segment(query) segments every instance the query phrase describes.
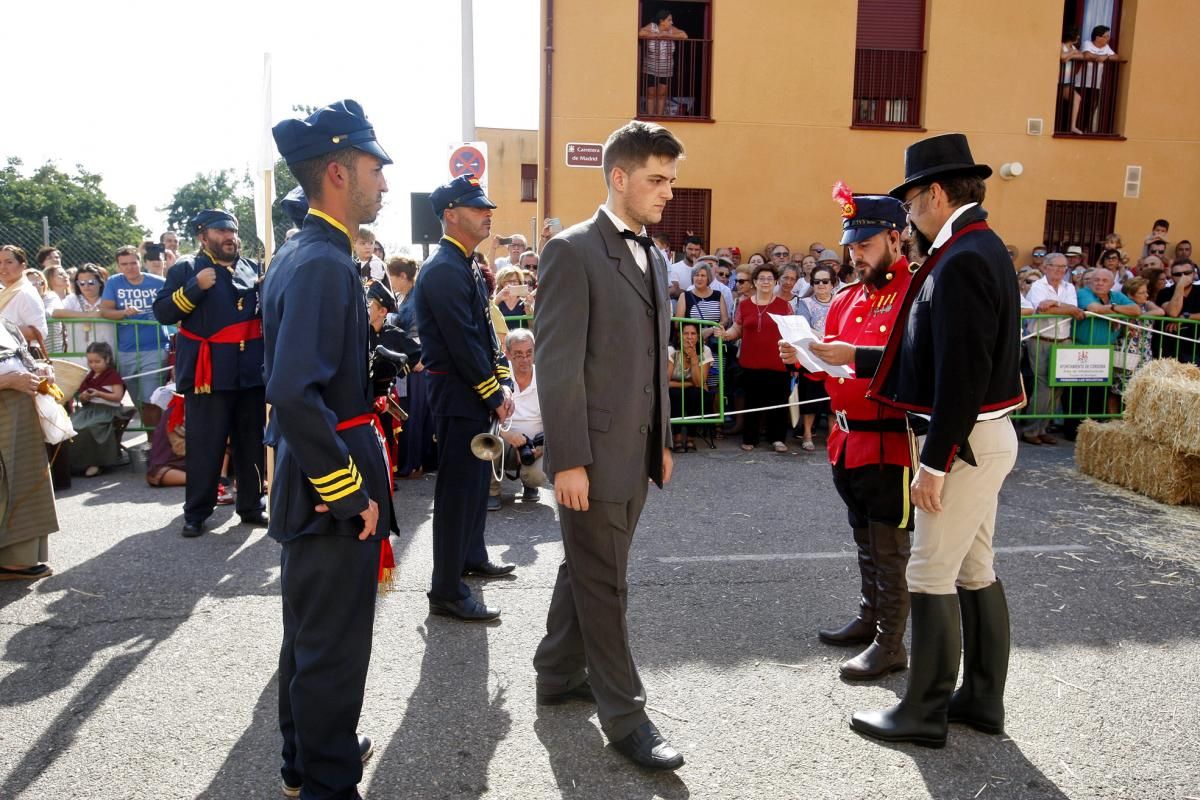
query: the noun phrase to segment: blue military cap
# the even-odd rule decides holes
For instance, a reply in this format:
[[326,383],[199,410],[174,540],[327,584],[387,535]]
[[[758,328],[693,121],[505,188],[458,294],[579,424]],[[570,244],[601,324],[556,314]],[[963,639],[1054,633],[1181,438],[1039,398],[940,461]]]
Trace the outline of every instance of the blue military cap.
[[394,163],[377,142],[374,130],[359,103],[351,99],[345,99],[320,109],[304,119],[285,119],[275,125],[272,131],[278,150],[286,162],[290,165],[348,147],[354,147],[379,159],[385,164]]
[[296,186],[281,200],[281,205],[284,211],[296,227],[302,227],[304,219],[308,212],[309,204],[305,193],[301,187]]
[[437,188],[430,194],[430,200],[435,216],[440,218],[446,209],[458,207],[497,208],[495,204],[487,198],[477,178],[472,173],[467,173]]
[[217,209],[207,209],[198,213],[189,220],[189,226],[194,233],[198,233],[202,230],[208,228],[238,231],[238,222],[235,216],[225,211]]
[[843,218],[843,235],[839,244],[845,245],[863,241],[881,232],[891,230],[901,231],[907,226],[907,215],[899,201],[892,197],[884,195],[866,195],[852,194],[846,185],[839,181],[834,187],[833,197],[840,205]]

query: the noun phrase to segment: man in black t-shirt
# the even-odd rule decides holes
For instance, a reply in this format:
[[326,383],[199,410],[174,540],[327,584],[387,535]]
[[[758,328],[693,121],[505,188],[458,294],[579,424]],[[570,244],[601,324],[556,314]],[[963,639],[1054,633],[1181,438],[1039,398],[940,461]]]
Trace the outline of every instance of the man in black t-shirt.
[[[1156,298],[1156,303],[1164,309],[1164,316],[1182,318],[1200,318],[1200,291],[1196,291],[1195,280],[1196,264],[1190,260],[1180,260],[1173,263],[1170,269],[1170,276],[1175,285],[1161,289]],[[1173,357],[1182,362],[1200,363],[1200,352],[1195,344],[1189,341],[1160,336],[1155,339],[1155,357]],[[1195,339],[1200,326],[1180,323],[1165,323],[1164,331],[1191,339]]]

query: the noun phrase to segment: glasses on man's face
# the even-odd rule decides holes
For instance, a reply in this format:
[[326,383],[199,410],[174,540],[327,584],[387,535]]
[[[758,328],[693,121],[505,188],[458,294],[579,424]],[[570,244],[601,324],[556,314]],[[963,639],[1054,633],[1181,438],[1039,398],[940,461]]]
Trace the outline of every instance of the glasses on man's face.
[[787,258],[789,255],[788,251],[776,251],[771,254],[775,258]]
[[812,285],[832,285],[832,280],[828,279],[816,279],[812,281]]
[[739,278],[735,280],[736,285],[737,284],[742,284],[751,282],[750,279],[743,278]]
[[1046,254],[1045,252],[1035,252],[1031,255],[1035,258],[1044,258]]
[[1171,272],[1172,276],[1177,278],[1187,276],[1194,274],[1190,271],[1183,271],[1181,272]]
[[931,186],[927,186],[908,200],[901,203],[901,206],[906,215],[911,215],[913,203],[922,195],[930,190]]
[[756,281],[761,282],[775,282],[776,279],[775,276],[768,273],[763,273],[755,278]]
[[1161,257],[1165,255],[1165,249],[1151,249],[1149,252],[1150,255],[1158,256]]
[[728,272],[717,272],[716,274],[719,279],[726,280],[730,277]]
[[93,279],[91,280],[78,280],[77,283],[80,286],[94,286],[98,285],[98,280]]

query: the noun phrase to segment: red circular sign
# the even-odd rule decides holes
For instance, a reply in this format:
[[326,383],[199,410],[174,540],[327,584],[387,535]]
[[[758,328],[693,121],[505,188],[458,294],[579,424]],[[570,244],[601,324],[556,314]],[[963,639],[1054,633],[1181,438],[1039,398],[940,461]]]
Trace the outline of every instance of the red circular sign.
[[449,164],[449,171],[452,178],[456,178],[469,173],[481,178],[486,168],[486,162],[484,156],[480,150],[472,146],[464,145],[454,150],[450,157]]

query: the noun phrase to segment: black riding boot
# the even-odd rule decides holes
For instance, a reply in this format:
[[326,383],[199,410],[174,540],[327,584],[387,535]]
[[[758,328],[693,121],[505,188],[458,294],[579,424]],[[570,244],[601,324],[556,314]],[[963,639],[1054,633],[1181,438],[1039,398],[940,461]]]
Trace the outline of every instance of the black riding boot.
[[853,528],[853,534],[857,549],[861,586],[859,614],[847,624],[837,629],[823,629],[818,631],[819,639],[824,643],[837,646],[848,646],[870,643],[874,638],[876,626],[876,566],[872,560],[869,528]]
[[937,748],[945,746],[948,724],[947,715],[950,697],[956,681],[961,648],[958,598],[954,595],[936,595],[912,592],[910,596],[912,624],[912,646],[908,683],[904,696],[898,704],[886,709],[854,712],[850,724],[853,729],[868,736],[890,742],[910,742],[923,746]]
[[966,724],[984,733],[996,735],[1003,733],[1004,715],[1003,696],[1007,676],[1010,648],[1010,626],[1007,602],[1001,582],[997,581],[980,590],[958,589],[963,635],[963,684],[951,696],[948,721]]
[[907,655],[902,641],[909,613],[909,596],[906,580],[906,569],[910,553],[910,531],[873,522],[868,527],[876,576],[875,610],[877,631],[873,642],[861,653],[841,665],[840,672],[843,677],[850,680],[870,680],[907,668]]

